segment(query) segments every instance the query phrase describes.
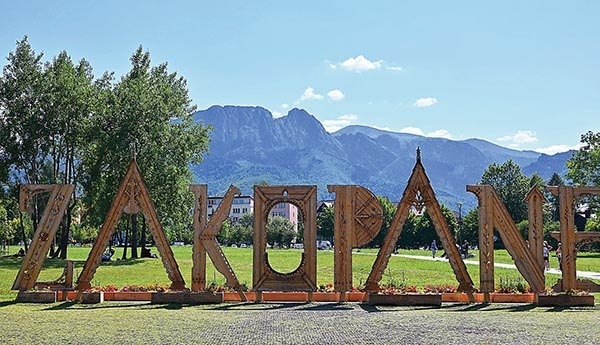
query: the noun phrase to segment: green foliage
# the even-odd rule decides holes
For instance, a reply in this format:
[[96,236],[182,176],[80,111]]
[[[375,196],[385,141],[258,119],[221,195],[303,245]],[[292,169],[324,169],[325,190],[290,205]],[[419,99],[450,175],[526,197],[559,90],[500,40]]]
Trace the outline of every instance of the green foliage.
[[82,244],[92,244],[98,236],[99,229],[91,226],[79,224],[74,224],[72,231],[72,238],[74,242]]
[[600,185],[600,132],[596,133],[589,131],[582,135],[580,141],[583,145],[567,162],[567,172],[566,177],[571,180],[574,185],[591,186],[596,186]]
[[318,213],[317,218],[317,234],[318,238],[330,240],[334,238],[334,228],[335,216],[334,205],[330,206],[323,206],[321,212]]
[[521,172],[521,168],[511,160],[509,160],[500,165],[495,163],[491,164],[484,172],[481,179],[480,184],[487,185],[491,185],[496,191],[516,224],[523,220],[527,219],[527,207],[524,199],[530,188],[530,180]]
[[478,209],[474,208],[467,213],[463,218],[463,223],[459,230],[458,237],[461,242],[465,240],[472,244],[474,243],[478,243],[479,237],[478,238],[479,228],[479,220]]
[[49,127],[44,125],[47,119],[43,110],[46,85],[43,74],[42,58],[43,54],[37,54],[31,47],[26,36],[22,40],[17,42],[16,50],[8,54],[8,63],[3,70],[3,74],[0,80],[0,107],[2,114],[0,129],[0,146],[3,150],[1,166],[14,169],[23,173],[23,179],[29,183],[40,183],[40,171],[49,152]]
[[279,216],[269,218],[267,226],[267,242],[272,246],[276,244],[288,246],[296,236],[293,223],[287,219]]
[[[548,201],[547,208],[546,212],[550,213],[550,217],[552,221],[558,221],[560,217],[559,201],[558,197],[549,192],[545,192],[545,196]],[[564,181],[560,175],[555,172],[551,177],[547,183],[548,186],[563,186],[565,185]]]
[[[129,163],[132,154],[134,154],[157,209],[158,214],[165,219],[170,219],[171,224],[191,224],[191,218],[186,205],[192,204],[192,196],[187,189],[193,177],[189,168],[190,163],[198,163],[207,149],[209,128],[194,123],[192,117],[195,107],[191,105],[185,80],[176,74],[168,72],[166,63],[151,67],[150,54],[139,47],[131,58],[131,70],[113,86],[109,75],[102,83],[101,97],[106,104],[92,120],[94,129],[84,159],[84,164],[88,173],[86,183],[86,203],[89,207],[90,216],[96,223],[101,220],[106,212]],[[171,231],[177,237],[186,236],[186,230],[182,228],[172,227]]]
[[[131,58],[132,69],[116,83],[113,73],[105,72],[99,79],[94,79],[91,65],[84,58],[75,65],[66,51],[61,52],[49,62],[42,62],[43,55],[35,53],[25,36],[9,55],[0,80],[0,153],[0,178],[8,184],[9,190],[15,191],[20,183],[76,183],[76,192],[68,209],[67,220],[76,204],[85,212],[83,219],[88,226],[100,227],[132,156],[136,157],[143,176],[159,215],[167,225],[165,229],[170,238],[191,239],[189,205],[193,204],[188,188],[193,179],[189,164],[198,164],[208,148],[209,127],[195,124],[192,117],[195,109],[189,97],[185,78],[168,71],[166,63],[151,67],[150,54],[139,47]],[[34,223],[38,220],[43,207],[35,208]],[[66,251],[67,232],[59,235]],[[13,180],[8,180],[8,171],[13,171]],[[77,203],[80,196],[83,203]]]
[[14,228],[10,224],[7,216],[7,212],[3,205],[1,198],[0,200],[0,243],[4,249],[5,244],[14,238],[16,232]]
[[497,291],[503,293],[528,293],[532,291],[526,281],[521,277],[515,277],[517,278],[509,277],[500,277],[498,282],[498,286],[496,288]]
[[396,210],[396,208],[392,202],[386,197],[378,196],[378,200],[382,207],[383,215],[383,219],[381,228],[379,232],[372,241],[367,245],[370,247],[380,247],[382,244],[388,232]]

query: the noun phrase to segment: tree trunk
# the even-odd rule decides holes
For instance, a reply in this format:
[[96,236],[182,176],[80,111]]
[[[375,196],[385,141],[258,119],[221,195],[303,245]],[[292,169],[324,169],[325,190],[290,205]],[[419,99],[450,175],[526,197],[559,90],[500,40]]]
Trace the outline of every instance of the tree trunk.
[[63,232],[59,245],[60,256],[59,254],[60,259],[66,260],[69,240],[69,235],[71,223],[71,209],[69,208],[64,218],[62,223],[63,225]]
[[132,214],[131,217],[131,240],[132,258],[138,258],[138,249],[137,251],[138,245],[137,241],[138,227],[138,221],[137,214]]
[[125,260],[127,257],[128,238],[129,231],[129,227],[127,226],[126,226],[125,231],[125,235],[124,248],[122,258],[122,260]]

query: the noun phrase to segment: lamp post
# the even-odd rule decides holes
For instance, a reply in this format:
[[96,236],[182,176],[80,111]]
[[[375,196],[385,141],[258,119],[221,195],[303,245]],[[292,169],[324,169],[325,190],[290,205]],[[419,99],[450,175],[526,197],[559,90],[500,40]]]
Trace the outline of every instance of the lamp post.
[[462,217],[462,204],[460,201],[458,204],[458,218],[457,220],[458,224],[458,228],[459,242],[462,240],[462,226],[463,222]]

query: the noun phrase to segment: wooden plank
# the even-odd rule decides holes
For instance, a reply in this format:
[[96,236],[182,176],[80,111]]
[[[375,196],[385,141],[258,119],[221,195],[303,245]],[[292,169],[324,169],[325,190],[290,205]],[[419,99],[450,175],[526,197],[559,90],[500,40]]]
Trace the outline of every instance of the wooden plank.
[[560,223],[562,254],[562,291],[568,291],[577,289],[576,280],[576,250],[575,246],[576,242],[574,217],[575,209],[574,211],[575,193],[573,187],[567,186],[559,186],[558,191],[560,215]]
[[20,191],[20,209],[31,211],[32,200],[34,195],[41,193],[50,191],[50,197],[36,231],[33,237],[32,242],[23,260],[19,271],[12,286],[12,290],[28,290],[33,288],[45,261],[46,257],[59,226],[63,219],[67,207],[69,203],[75,186],[71,184],[64,184],[62,185],[22,185]]
[[207,205],[206,203],[208,198],[207,194],[208,186],[204,184],[205,185],[191,185],[190,190],[194,195],[195,204],[193,218],[194,239],[192,257],[193,261],[192,272],[192,291],[203,291],[206,287],[206,263],[207,265],[206,251],[200,240],[199,241],[200,234],[206,226],[207,220]]
[[545,200],[544,196],[540,189],[536,187],[532,187],[525,199],[528,205],[528,222],[529,226],[528,231],[528,236],[529,250],[536,261],[538,265],[538,271],[543,273],[544,269],[543,250],[543,239],[544,235],[543,230],[543,212],[542,205]]

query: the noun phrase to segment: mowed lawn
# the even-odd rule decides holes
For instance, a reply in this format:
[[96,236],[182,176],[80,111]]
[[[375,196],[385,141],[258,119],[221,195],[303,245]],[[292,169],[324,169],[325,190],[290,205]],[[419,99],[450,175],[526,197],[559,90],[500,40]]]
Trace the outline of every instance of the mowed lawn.
[[[550,343],[597,344],[600,337],[600,308],[545,308],[532,305],[484,304],[465,305],[446,303],[439,308],[411,307],[376,307],[363,304],[311,303],[227,303],[216,305],[185,306],[179,305],[153,305],[146,302],[106,302],[95,306],[65,302],[46,304],[14,303],[16,292],[9,291],[23,259],[3,256],[0,261],[0,344],[279,344],[324,344],[329,343],[398,344],[535,344]],[[160,259],[130,259],[101,263],[92,282],[97,286],[159,285],[168,287],[169,281]],[[422,287],[428,285],[458,285],[448,262],[413,259],[393,255],[380,284],[402,284]],[[252,248],[222,248],[242,284],[252,286]],[[353,254],[354,286],[364,285],[378,251],[364,249]],[[269,250],[269,261],[277,271],[286,272],[294,270],[300,262],[301,250]],[[333,284],[333,251],[318,251],[318,285]],[[192,247],[173,247],[176,259],[189,288],[192,264]],[[54,280],[62,273],[64,262],[60,260],[47,260],[39,280]],[[90,248],[70,248],[69,259],[75,260],[75,277],[80,273]],[[208,261],[207,281],[223,285],[224,279]],[[579,258],[578,266],[594,268],[598,258],[591,254]],[[519,277],[517,270],[496,268],[496,279]],[[479,285],[479,270],[477,266],[466,265],[475,284]],[[505,251],[496,251],[496,262],[512,262]],[[399,254],[430,256],[428,251],[400,251]],[[547,275],[547,286],[554,284],[558,276]],[[123,249],[118,249],[114,257],[119,258]]]
[[[119,288],[126,286],[157,285],[168,287],[170,282],[160,259],[151,258],[118,260],[122,253],[122,248],[118,248],[111,262],[102,262],[91,283],[95,286],[113,285]],[[433,261],[412,259],[394,255],[391,258],[380,284],[391,285],[406,285],[415,287],[457,285],[453,271],[447,261]],[[252,288],[252,248],[234,248],[227,247],[222,248],[240,283]],[[16,293],[10,290],[23,258],[3,257],[0,261],[0,301],[13,300]],[[370,272],[378,251],[374,249],[364,249],[359,252],[353,251],[353,286],[360,287],[364,284]],[[302,249],[273,249],[268,252],[270,265],[278,271],[283,273],[292,271],[300,265]],[[333,284],[334,263],[333,250],[318,251],[317,274],[317,285]],[[192,253],[192,246],[172,246],[177,263],[188,287],[191,285]],[[64,266],[64,261],[47,259],[38,281],[50,281],[59,277]],[[600,271],[600,260],[598,253],[581,253],[577,263],[577,270]],[[81,271],[90,249],[89,247],[70,247],[69,252],[69,259],[75,262],[75,280]],[[222,285],[226,284],[224,277],[215,270],[209,259],[207,269],[207,282]],[[519,279],[519,272],[514,269],[495,268],[496,283],[501,279]],[[495,261],[499,263],[513,263],[506,250],[496,250]],[[472,265],[466,265],[475,286],[479,286],[479,267]],[[401,250],[398,254],[430,256],[430,252],[422,250]],[[551,287],[560,276],[547,274],[547,286]],[[152,253],[159,253],[155,248],[151,248]],[[469,260],[476,260],[478,252],[474,251],[476,257]],[[558,266],[554,258],[553,267]]]

